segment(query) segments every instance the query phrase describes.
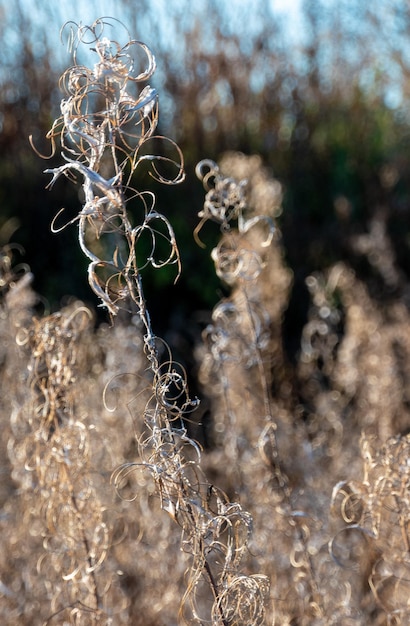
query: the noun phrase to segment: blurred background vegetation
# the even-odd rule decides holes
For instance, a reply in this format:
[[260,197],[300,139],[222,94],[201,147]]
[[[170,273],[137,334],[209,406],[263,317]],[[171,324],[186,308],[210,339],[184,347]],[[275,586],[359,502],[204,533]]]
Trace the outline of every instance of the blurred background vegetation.
[[[284,190],[283,212],[279,224],[289,267],[294,273],[294,287],[285,322],[289,338],[296,336],[306,318],[308,302],[305,277],[340,260],[348,262],[370,287],[375,298],[386,301],[409,296],[400,292],[410,276],[410,150],[410,117],[408,111],[410,84],[410,6],[406,0],[301,0],[298,14],[285,13],[268,0],[238,0],[230,3],[214,0],[198,3],[182,1],[116,0],[116,4],[93,0],[64,3],[0,0],[0,34],[3,48],[0,70],[0,245],[10,240],[22,245],[25,251],[21,260],[29,264],[35,276],[35,289],[56,309],[67,294],[93,302],[85,276],[86,263],[77,247],[75,226],[57,235],[50,234],[50,222],[62,205],[75,214],[80,205],[77,188],[62,179],[51,191],[45,189],[50,178],[41,172],[54,163],[40,160],[27,141],[31,134],[39,151],[50,152],[44,137],[59,113],[58,77],[72,60],[59,39],[59,29],[66,20],[88,23],[103,14],[122,19],[132,35],[150,45],[159,66],[153,81],[160,92],[160,131],[177,141],[185,155],[187,179],[179,188],[157,188],[159,205],[173,223],[182,253],[183,273],[178,285],[161,272],[147,278],[148,299],[157,332],[181,328],[194,311],[209,310],[220,297],[220,289],[208,255],[195,244],[192,236],[203,201],[203,189],[193,172],[199,159],[217,159],[227,149],[259,154]],[[400,271],[381,283],[377,265],[377,233],[380,229],[390,237]],[[205,240],[212,246],[212,233],[204,233]]]

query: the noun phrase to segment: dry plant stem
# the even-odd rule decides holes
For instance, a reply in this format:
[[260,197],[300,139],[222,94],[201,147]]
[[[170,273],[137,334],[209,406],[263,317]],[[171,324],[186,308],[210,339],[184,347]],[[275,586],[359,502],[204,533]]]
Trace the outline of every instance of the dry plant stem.
[[88,562],[88,568],[91,575],[92,584],[94,600],[94,609],[98,609],[102,608],[100,595],[99,595],[95,569],[95,564],[91,555],[91,548],[87,537],[86,536],[81,512],[80,512],[75,494],[72,492],[71,498],[74,509],[76,512],[79,525],[81,532],[86,558]]
[[[87,27],[78,27],[76,37],[79,45],[86,42],[99,57],[93,71],[76,64],[64,74],[62,82],[69,97],[61,103],[62,117],[54,125],[49,135],[53,143],[59,133],[65,164],[47,171],[53,175],[51,185],[61,175],[82,176],[86,204],[71,224],[78,220],[78,235],[80,247],[90,262],[88,272],[90,285],[112,317],[131,300],[137,308],[144,332],[143,343],[152,379],[152,394],[146,405],[144,415],[145,431],[139,439],[140,460],[114,472],[113,481],[119,493],[130,472],[143,467],[152,475],[162,506],[182,528],[184,548],[192,557],[184,603],[190,601],[193,615],[197,620],[196,599],[197,584],[202,576],[207,580],[212,598],[213,623],[228,626],[232,619],[227,617],[222,599],[236,583],[235,576],[250,533],[251,518],[238,504],[229,502],[222,492],[215,495],[214,509],[205,494],[213,488],[199,471],[200,451],[198,445],[188,438],[185,427],[177,427],[199,402],[190,398],[185,372],[173,359],[168,348],[153,332],[143,290],[143,269],[147,264],[157,269],[174,264],[179,276],[180,258],[172,226],[167,218],[155,209],[155,195],[147,191],[138,191],[132,185],[137,168],[144,162],[151,166],[150,174],[160,182],[174,184],[183,180],[183,160],[179,149],[168,139],[176,154],[175,160],[166,155],[142,154],[156,129],[158,110],[156,91],[147,85],[135,96],[136,87],[151,76],[155,68],[154,57],[144,44],[130,40],[123,45],[103,35],[113,24],[104,18]],[[262,623],[264,612],[263,597],[266,592],[266,581],[261,577],[244,577],[250,580],[248,593],[244,584],[242,592],[253,618],[245,623],[251,626]],[[135,76],[135,49],[145,52],[148,68]],[[148,238],[152,249],[144,262],[140,259],[139,246],[142,237]],[[157,239],[167,243],[168,251],[165,256],[157,250]],[[159,164],[173,168],[174,173],[167,177],[158,168]],[[95,93],[100,95],[105,107],[96,109]],[[216,554],[221,561],[217,569],[211,560]],[[136,217],[142,206],[143,216],[139,222]]]
[[[219,595],[220,591],[219,592],[218,586],[213,574],[209,563],[205,558],[203,564],[206,576],[208,579],[215,603],[217,603],[218,609],[223,626],[229,626],[228,622],[225,618],[223,610],[221,606],[218,602]],[[200,554],[205,554],[205,548],[202,538],[200,540],[200,548],[199,550]],[[192,524],[195,525],[195,517],[192,513],[190,508],[189,512],[191,516]]]
[[[273,445],[271,457],[275,477],[283,494],[289,510],[292,511],[292,493],[287,475],[283,470],[281,466],[276,435],[276,424],[272,410],[272,395],[270,391],[266,370],[264,363],[262,350],[260,348],[256,328],[246,287],[245,281],[239,281],[239,289],[242,291],[246,305],[252,336],[252,343],[255,347],[257,355],[257,364],[263,399],[266,419],[268,423],[270,439],[273,439]],[[307,548],[305,536],[299,525],[294,523],[291,517],[290,519],[299,542],[305,547],[305,557],[310,574],[309,579],[311,590],[311,599],[317,607],[319,614],[323,617],[324,613],[321,607],[321,596],[312,558]]]
[[[273,225],[266,216],[246,217],[247,204],[246,193],[246,179],[238,182],[234,179],[226,177],[220,172],[218,165],[210,160],[199,162],[196,169],[197,176],[202,180],[207,193],[203,209],[199,214],[201,220],[194,233],[195,238],[200,245],[199,233],[205,221],[210,220],[219,223],[222,235],[222,242],[212,253],[217,273],[234,291],[232,306],[238,306],[235,302],[244,302],[244,318],[237,322],[245,327],[246,331],[236,328],[239,335],[246,333],[245,340],[257,368],[264,415],[260,415],[263,429],[259,440],[261,453],[264,461],[271,469],[289,513],[289,522],[295,534],[298,544],[304,546],[304,563],[309,576],[310,596],[309,603],[314,609],[317,616],[323,616],[322,599],[312,558],[309,552],[305,534],[293,517],[292,492],[287,474],[283,471],[280,460],[276,433],[277,427],[273,412],[273,400],[269,385],[260,334],[252,304],[250,289],[256,283],[263,264],[262,259],[256,251],[254,257],[245,240],[248,232],[256,225],[263,226],[268,229],[268,236],[263,241],[263,234],[259,234],[259,245],[265,247],[270,244],[273,233]],[[222,386],[222,396],[229,427],[233,430],[233,426],[236,422],[235,409],[231,404],[229,373],[225,367],[224,348],[214,350],[218,355],[216,365]],[[232,432],[233,444],[228,443],[224,445],[228,449],[234,446],[231,456],[234,461],[238,454],[236,436]],[[214,324],[218,326],[218,317],[214,315]],[[227,329],[228,336],[233,329]],[[259,267],[255,270],[255,260]],[[250,259],[247,263],[246,254]]]
[[[409,605],[409,546],[408,525],[410,505],[408,496],[409,490],[409,467],[410,439],[408,435],[391,437],[380,447],[376,438],[363,435],[361,439],[361,448],[364,468],[362,481],[355,480],[339,482],[334,489],[332,500],[334,508],[340,500],[340,510],[346,526],[342,530],[354,531],[366,537],[369,546],[376,556],[368,577],[368,584],[377,602],[385,613],[389,623],[396,623],[396,616],[399,623],[407,623],[410,616]],[[332,541],[330,547],[333,554],[337,548],[336,541]]]
[[[75,419],[72,399],[76,377],[77,350],[81,335],[88,327],[91,315],[83,305],[34,321],[32,328],[20,331],[17,342],[31,350],[31,359],[29,366],[32,395],[29,423],[30,428],[25,438],[14,442],[14,449],[18,459],[22,451],[26,457],[25,467],[32,472],[35,492],[32,515],[37,515],[44,525],[43,531],[45,555],[52,565],[47,570],[45,578],[50,585],[55,584],[51,574],[57,575],[56,595],[51,599],[52,607],[60,607],[45,621],[50,624],[53,617],[69,609],[95,614],[95,619],[105,619],[103,609],[103,598],[99,590],[99,581],[107,590],[112,582],[101,569],[106,556],[109,531],[103,519],[103,508],[87,474],[89,461],[88,457],[90,445],[87,428]],[[59,588],[63,588],[66,599],[59,597]]]
[[[206,201],[204,210],[200,214],[202,220],[196,230],[195,235],[198,240],[199,231],[207,217],[221,222],[221,230],[230,243],[229,248],[234,255],[240,253],[240,247],[237,243],[237,239],[233,234],[230,220],[235,217],[238,221],[238,226],[240,230],[244,220],[242,213],[246,206],[246,201],[244,191],[246,181],[237,182],[231,179],[226,179],[220,174],[218,165],[209,160],[197,164],[197,174],[199,178],[203,179],[205,187],[208,191],[208,195],[212,195],[212,191],[209,191],[209,182],[211,178],[216,180],[215,186],[228,187],[228,193],[232,193],[233,198],[223,198],[221,201],[218,197],[218,189],[215,193],[216,199],[215,205],[212,209],[212,197]],[[239,271],[235,281],[235,286],[242,294],[245,302],[247,314],[247,324],[251,332],[251,339],[250,343],[255,353],[264,407],[265,419],[273,428],[272,434],[274,443],[273,456],[278,460],[278,454],[275,431],[276,425],[272,410],[272,401],[262,351],[259,346],[259,340],[249,296],[246,286],[247,277],[243,278]],[[280,484],[283,489],[287,499],[291,496],[286,487],[288,482],[279,465],[275,462],[275,471]],[[225,401],[229,415],[234,415],[234,410],[229,408],[227,389],[229,385],[227,375],[222,375]],[[228,209],[218,214],[218,210],[223,205],[225,199]],[[204,175],[203,169],[208,167],[208,173]],[[211,211],[211,215],[207,215],[207,209]],[[237,201],[238,206],[234,207]]]

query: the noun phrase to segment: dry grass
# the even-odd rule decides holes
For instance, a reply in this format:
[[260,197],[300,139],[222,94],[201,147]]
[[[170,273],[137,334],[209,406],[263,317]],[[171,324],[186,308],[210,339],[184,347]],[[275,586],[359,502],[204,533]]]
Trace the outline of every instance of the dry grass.
[[[410,318],[404,298],[409,288],[395,269],[394,253],[380,224],[371,229],[367,239],[351,243],[371,258],[381,280],[400,288],[397,299],[382,307],[348,266],[337,264],[307,279],[311,302],[296,364],[287,359],[282,325],[292,289],[292,272],[286,265],[276,218],[280,214],[281,188],[255,155],[226,154],[219,164],[203,160],[196,169],[205,187],[205,201],[194,236],[199,243],[204,222],[212,221],[221,232],[220,242],[211,253],[217,273],[230,293],[215,308],[196,350],[202,397],[210,407],[205,450],[193,438],[198,400],[190,396],[185,372],[152,327],[144,295],[144,268],[171,265],[180,273],[179,251],[171,223],[156,207],[154,193],[137,188],[139,170],[146,166],[160,182],[174,184],[184,180],[182,155],[170,139],[154,138],[158,119],[158,94],[145,83],[155,70],[155,58],[142,43],[112,36],[119,25],[104,19],[88,27],[70,28],[75,64],[63,75],[61,115],[49,133],[53,149],[59,140],[64,162],[50,172],[53,184],[62,174],[82,184],[84,204],[71,223],[78,226],[79,244],[89,261],[89,282],[110,316],[110,324],[95,327],[92,311],[74,301],[55,313],[39,313],[39,298],[32,292],[30,271],[18,265],[13,247],[4,247],[0,259],[0,342],[2,480],[1,485],[0,616],[3,624],[124,624],[166,626],[179,623],[221,626],[366,624],[405,625],[409,619],[409,488],[408,385],[410,373]],[[96,64],[91,68],[76,64],[77,48],[86,42],[94,51]],[[58,232],[63,215],[60,211],[53,225]]]

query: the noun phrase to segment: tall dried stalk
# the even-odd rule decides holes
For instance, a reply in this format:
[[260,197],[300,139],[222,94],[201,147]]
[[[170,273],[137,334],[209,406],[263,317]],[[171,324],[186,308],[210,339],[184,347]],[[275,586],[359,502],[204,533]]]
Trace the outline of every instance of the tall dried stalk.
[[[103,18],[86,27],[69,25],[75,65],[62,75],[61,86],[65,93],[61,106],[61,116],[54,124],[49,134],[54,152],[56,140],[60,140],[64,164],[46,172],[53,174],[51,185],[62,175],[81,180],[85,203],[77,216],[62,226],[58,226],[62,211],[53,222],[54,232],[77,221],[79,243],[89,262],[88,274],[90,286],[114,318],[121,308],[135,308],[142,324],[144,349],[151,374],[152,391],[144,411],[145,430],[138,440],[140,459],[119,468],[112,480],[120,493],[132,474],[144,470],[152,475],[162,507],[182,527],[182,548],[191,557],[187,573],[187,588],[181,607],[182,618],[188,623],[203,623],[209,619],[215,626],[262,624],[267,580],[262,576],[250,576],[240,572],[240,562],[246,548],[252,525],[251,517],[238,503],[232,502],[216,487],[208,483],[199,466],[200,447],[188,437],[183,421],[196,407],[199,401],[190,398],[184,370],[174,361],[168,349],[153,331],[143,289],[143,270],[148,264],[157,269],[174,264],[177,278],[180,271],[180,259],[173,229],[168,219],[156,209],[154,193],[135,188],[136,175],[146,163],[151,176],[165,184],[176,184],[184,178],[182,156],[176,144],[162,137],[153,138],[158,119],[158,99],[156,91],[148,85],[140,89],[140,84],[151,77],[155,69],[155,59],[145,44],[126,37],[126,43],[121,43],[110,36],[119,23]],[[92,69],[75,63],[79,44],[87,44],[97,60]],[[146,67],[140,72],[141,55],[146,59]],[[165,151],[157,153],[161,145]]]
[[91,318],[90,312],[84,306],[75,306],[38,320],[34,319],[32,326],[18,333],[18,343],[30,351],[29,382],[32,392],[31,402],[21,409],[15,419],[14,429],[20,428],[19,436],[15,436],[10,451],[14,466],[14,477],[21,483],[30,502],[27,512],[33,523],[40,525],[44,551],[37,564],[38,576],[45,586],[50,603],[49,614],[44,624],[60,623],[65,620],[73,624],[110,624],[113,615],[122,623],[121,613],[126,607],[125,599],[112,586],[112,572],[103,565],[112,539],[104,507],[96,488],[96,481],[92,479],[91,462],[92,446],[89,428],[75,414],[74,398],[76,391],[78,345],[87,329]]
[[[257,183],[264,193],[254,194],[259,202],[252,208],[249,204],[247,179],[238,180],[224,173],[217,164],[210,161],[201,161],[197,167],[197,175],[203,182],[207,193],[203,210],[198,214],[201,219],[195,233],[197,240],[200,229],[208,219],[218,223],[221,231],[221,240],[212,253],[217,275],[232,289],[231,294],[217,305],[212,314],[212,322],[204,331],[205,352],[201,375],[205,387],[212,390],[217,433],[223,433],[218,443],[230,460],[229,467],[231,489],[239,492],[246,506],[256,513],[257,532],[251,549],[265,570],[278,580],[272,586],[272,614],[277,621],[294,618],[316,620],[324,616],[324,602],[309,549],[310,529],[309,513],[295,510],[297,499],[293,477],[288,476],[285,459],[289,443],[285,443],[285,437],[293,438],[294,445],[301,441],[296,429],[292,432],[284,404],[274,401],[272,393],[272,371],[279,371],[277,360],[283,365],[280,348],[275,341],[276,325],[280,327],[280,317],[264,299],[263,286],[267,279],[262,275],[268,264],[273,268],[275,255],[279,254],[273,219],[278,191],[273,182],[263,175],[260,162]],[[267,528],[287,536],[286,544],[291,556],[285,577],[273,542],[266,543]],[[255,163],[243,156],[227,155],[224,161],[225,168],[253,171]],[[278,271],[270,287],[276,287],[279,299],[281,290],[288,291],[289,277],[283,269],[282,274]],[[291,584],[303,587],[297,594],[290,590]],[[282,595],[283,611],[276,599]],[[211,385],[212,378],[220,384]],[[301,460],[304,456],[302,450],[298,454]],[[265,511],[260,505],[263,500]]]

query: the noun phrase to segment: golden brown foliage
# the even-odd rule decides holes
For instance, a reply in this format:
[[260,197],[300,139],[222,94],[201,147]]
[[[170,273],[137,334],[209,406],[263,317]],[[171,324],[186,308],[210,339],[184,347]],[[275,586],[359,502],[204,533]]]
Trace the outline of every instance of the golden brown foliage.
[[[281,187],[257,158],[228,152],[218,165],[206,159],[196,170],[205,187],[205,201],[194,237],[201,243],[201,229],[208,220],[217,224],[221,236],[211,255],[228,294],[215,308],[196,350],[202,395],[210,405],[210,417],[202,416],[208,436],[205,450],[190,435],[198,400],[190,397],[187,374],[152,328],[143,288],[145,267],[181,266],[179,252],[171,222],[157,210],[154,193],[137,189],[136,174],[148,163],[151,175],[165,183],[181,182],[184,175],[180,150],[171,142],[160,137],[159,145],[172,147],[172,153],[151,150],[158,117],[157,93],[150,86],[140,87],[155,71],[155,58],[144,44],[126,38],[126,43],[107,37],[118,25],[106,19],[71,30],[75,63],[62,77],[61,116],[49,132],[53,151],[60,140],[64,163],[50,170],[53,184],[61,175],[82,182],[84,205],[70,224],[77,223],[80,247],[89,261],[89,284],[110,314],[111,325],[93,326],[93,313],[80,302],[71,302],[55,313],[39,313],[28,270],[14,265],[12,247],[3,248],[0,256],[1,408],[3,466],[0,567],[0,616],[3,624],[162,625],[181,623],[221,626],[366,624],[406,624],[408,620],[409,490],[408,386],[410,371],[409,317],[404,279],[398,272],[382,221],[374,224],[366,238],[351,243],[370,258],[383,283],[398,288],[388,306],[379,304],[349,266],[339,263],[307,278],[310,306],[295,363],[287,358],[283,324],[293,283],[276,221],[281,209]],[[76,47],[86,43],[97,58],[92,69],[76,63]],[[146,69],[136,69],[142,52]],[[172,168],[170,177],[159,167]]]

